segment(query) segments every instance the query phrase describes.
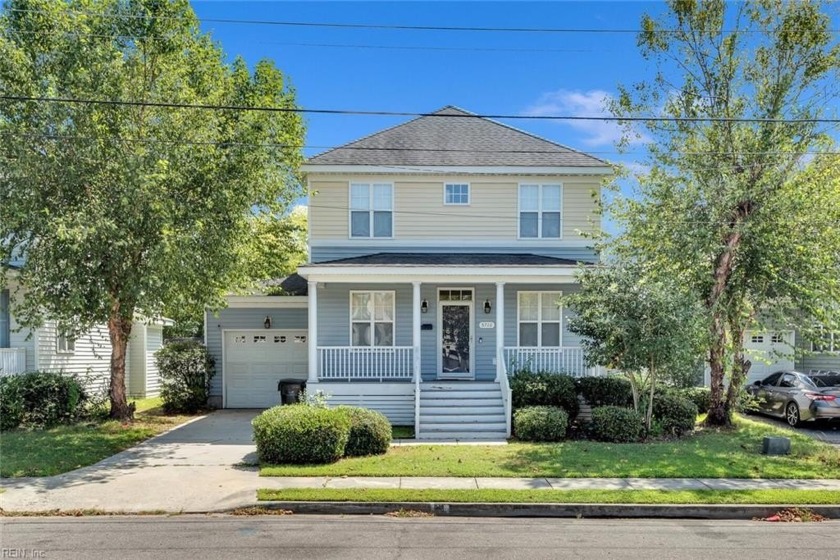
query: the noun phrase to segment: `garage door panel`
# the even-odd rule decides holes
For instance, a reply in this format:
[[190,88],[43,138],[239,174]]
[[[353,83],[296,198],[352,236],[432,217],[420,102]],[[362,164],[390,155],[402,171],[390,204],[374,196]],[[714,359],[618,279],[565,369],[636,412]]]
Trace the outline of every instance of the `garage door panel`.
[[224,334],[225,354],[224,367],[225,407],[230,408],[265,408],[279,404],[280,398],[276,385],[280,379],[290,377],[305,378],[308,371],[308,350],[305,330],[270,330],[268,331],[229,331]]

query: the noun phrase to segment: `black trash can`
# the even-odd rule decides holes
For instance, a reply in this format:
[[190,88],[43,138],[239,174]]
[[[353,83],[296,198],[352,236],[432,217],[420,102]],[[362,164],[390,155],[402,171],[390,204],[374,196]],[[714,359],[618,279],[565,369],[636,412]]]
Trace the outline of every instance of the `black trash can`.
[[305,380],[297,379],[283,379],[278,382],[278,391],[280,392],[281,402],[283,405],[294,404],[300,402],[302,394],[305,388]]

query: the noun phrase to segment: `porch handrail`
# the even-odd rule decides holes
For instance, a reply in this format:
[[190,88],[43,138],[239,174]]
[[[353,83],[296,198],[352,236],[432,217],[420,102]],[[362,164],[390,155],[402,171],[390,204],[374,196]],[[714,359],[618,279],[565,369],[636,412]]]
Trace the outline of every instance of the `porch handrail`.
[[26,371],[26,348],[2,348],[0,351],[0,376],[21,374]]
[[534,371],[563,372],[576,377],[586,376],[588,372],[585,364],[583,351],[582,347],[535,347],[518,346],[504,348],[504,365],[508,368],[515,366],[526,367]]
[[500,362],[502,370],[499,379],[503,405],[505,414],[506,430],[506,437],[511,437],[512,433],[512,392],[509,381],[507,364],[504,358],[504,349],[500,348],[498,354],[497,358]]
[[409,380],[413,377],[415,347],[409,346],[318,346],[317,350],[319,367],[319,379],[326,380],[337,379],[351,381],[368,381]]
[[[421,429],[420,424],[420,412],[421,396],[422,374],[414,375],[415,391],[415,400],[414,423],[414,435],[415,439],[419,439]],[[419,354],[419,347],[415,347],[414,351]]]

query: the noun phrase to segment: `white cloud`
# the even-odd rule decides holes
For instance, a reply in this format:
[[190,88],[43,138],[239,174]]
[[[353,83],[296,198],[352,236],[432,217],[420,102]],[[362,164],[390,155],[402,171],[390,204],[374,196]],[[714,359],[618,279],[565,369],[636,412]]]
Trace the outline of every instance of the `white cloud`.
[[[523,114],[531,116],[567,116],[600,117],[612,116],[606,105],[612,98],[611,93],[601,90],[594,90],[582,91],[561,89],[553,92],[544,93],[538,100],[525,110]],[[589,120],[564,120],[559,122],[572,128],[584,134],[581,142],[588,146],[598,146],[613,145],[622,138],[622,128],[616,121]],[[635,139],[631,143],[645,142],[647,138]]]

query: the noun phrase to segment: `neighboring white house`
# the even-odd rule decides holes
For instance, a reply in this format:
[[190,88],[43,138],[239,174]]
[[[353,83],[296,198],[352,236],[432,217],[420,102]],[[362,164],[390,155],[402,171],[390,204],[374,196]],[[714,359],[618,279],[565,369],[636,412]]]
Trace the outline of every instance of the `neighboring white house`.
[[[56,371],[76,376],[83,380],[90,391],[104,391],[109,386],[111,346],[107,329],[103,324],[74,339],[69,338],[58,332],[55,321],[45,321],[43,326],[37,329],[21,328],[10,310],[11,299],[18,293],[16,281],[13,274],[9,280],[8,289],[0,290],[0,375],[9,375],[32,371]],[[128,396],[138,398],[157,395],[159,391],[159,378],[153,354],[163,345],[163,326],[172,323],[168,320],[149,321],[138,318],[133,325],[128,347],[126,366],[126,387]]]

